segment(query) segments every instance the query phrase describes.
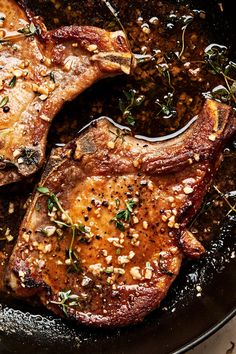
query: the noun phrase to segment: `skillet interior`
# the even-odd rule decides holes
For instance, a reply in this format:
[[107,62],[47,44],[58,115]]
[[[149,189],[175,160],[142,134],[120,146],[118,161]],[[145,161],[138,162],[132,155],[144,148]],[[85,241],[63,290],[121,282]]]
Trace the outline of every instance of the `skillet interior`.
[[[1,306],[0,319],[1,340],[0,347],[2,353],[29,353],[33,350],[38,353],[54,350],[60,353],[74,353],[76,346],[77,352],[86,353],[142,353],[148,351],[152,353],[157,352],[157,348],[163,354],[175,351],[198,338],[210,330],[233,313],[236,307],[235,292],[236,294],[236,261],[233,257],[236,250],[236,241],[234,233],[236,217],[231,213],[228,217],[224,217],[229,209],[222,207],[218,216],[221,221],[220,226],[216,225],[213,229],[214,239],[208,247],[208,254],[199,262],[187,262],[183,268],[180,275],[160,308],[152,314],[140,325],[113,331],[92,330],[81,327],[76,328],[71,324],[55,318],[39,309],[34,308],[16,301],[14,302],[6,298]],[[228,38],[219,39],[224,42],[233,43],[234,28],[226,12],[222,19],[216,5],[212,1],[211,20],[217,39],[224,32]],[[31,181],[24,183],[25,193],[19,195],[19,186],[7,187],[1,191],[1,198],[7,206],[7,200],[19,199],[21,206],[18,211],[22,210],[22,204],[32,188],[32,184]],[[229,176],[235,176],[235,165],[233,158],[227,157],[218,174],[217,181],[225,191],[236,189],[230,182],[229,178],[225,181],[225,170]],[[211,221],[218,212],[211,209],[200,216],[205,228],[211,226]],[[201,297],[197,297],[196,285],[200,285],[203,290]],[[64,109],[58,120],[68,111],[72,109],[73,105]],[[231,48],[231,56],[235,56],[235,48]],[[230,147],[231,155],[235,144],[231,143]],[[55,125],[51,132],[51,138],[54,134]],[[95,93],[99,86],[93,89]],[[86,94],[79,100],[86,98]]]

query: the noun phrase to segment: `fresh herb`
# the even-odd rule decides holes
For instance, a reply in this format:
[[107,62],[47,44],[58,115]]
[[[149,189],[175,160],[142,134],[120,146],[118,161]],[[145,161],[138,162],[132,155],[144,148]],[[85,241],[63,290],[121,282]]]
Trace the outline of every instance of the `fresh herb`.
[[[229,193],[224,193],[219,190],[219,188],[214,185],[213,187],[216,191],[218,194],[218,196],[213,200],[215,201],[219,199],[221,197],[229,207],[230,209],[227,214],[228,215],[233,212],[236,212],[236,204],[233,205],[228,199],[231,198],[235,198],[236,196],[236,191],[228,192]],[[209,198],[206,198],[201,208],[193,220],[190,224],[190,230],[194,225],[195,223],[201,216],[202,215],[210,210],[213,206],[212,198],[208,197]]]
[[51,81],[54,83],[56,83],[55,79],[55,75],[53,71],[51,72],[50,72],[49,76]]
[[30,148],[24,147],[22,148],[21,149],[21,158],[23,158],[25,164],[28,165],[37,165],[39,160],[39,155],[38,151],[36,151]]
[[23,28],[18,30],[17,32],[18,32],[25,35],[27,37],[32,36],[36,34],[37,34],[38,30],[34,24],[34,23],[31,22],[30,24]]
[[[218,187],[214,185],[213,188],[214,186],[214,188],[217,192],[223,199],[227,205],[228,205],[230,209],[228,213],[226,214],[228,215],[233,212],[236,213],[236,202],[233,206],[231,203],[228,199],[229,196],[233,196],[227,193],[225,195],[224,193],[220,191]],[[235,197],[236,195],[232,195]]]
[[6,96],[3,98],[2,99],[0,102],[0,108],[2,108],[9,102],[9,98],[10,97]]
[[167,80],[168,84],[172,91],[173,94],[175,90],[171,82],[171,77],[168,65],[167,63],[164,64],[157,64],[156,67],[157,68],[160,75],[162,77],[166,80]]
[[[78,267],[78,258],[74,251],[73,247],[75,239],[76,234],[78,230],[77,226],[74,224],[71,225],[72,235],[71,240],[68,253],[69,255],[69,259],[73,268],[72,269],[77,273],[81,272],[81,268]],[[70,268],[69,266],[68,270],[71,271],[71,266]]]
[[162,115],[164,119],[168,119],[176,116],[177,113],[173,106],[173,93],[171,93],[169,92],[168,94],[164,96],[164,102],[162,102],[158,99],[154,102],[161,108],[157,114],[157,117],[161,115]]
[[135,119],[132,113],[132,110],[136,107],[140,106],[143,102],[144,101],[144,97],[143,95],[137,96],[137,94],[136,90],[132,89],[128,91],[123,91],[123,92],[125,96],[125,101],[124,99],[120,99],[119,102],[119,106],[120,110],[122,113],[123,117],[129,125],[134,126],[135,124]]
[[125,140],[125,136],[131,133],[127,130],[125,130],[125,131],[118,128],[117,128],[115,132],[110,130],[108,131],[115,136],[114,141],[115,142],[119,139],[121,139],[121,143],[123,144]]
[[50,194],[50,192],[48,188],[44,187],[37,187],[37,191],[42,194],[46,194],[46,195]]
[[185,48],[185,34],[186,30],[189,25],[193,20],[194,18],[191,16],[183,16],[184,20],[184,26],[182,28],[181,45],[181,50],[178,57],[180,60],[183,54],[184,54]]
[[[59,201],[58,197],[47,188],[42,186],[41,186],[37,188],[37,191],[42,194],[48,196],[48,211],[51,212],[54,206],[57,210],[58,210],[65,215],[66,215],[67,219],[69,220],[72,225],[73,223],[71,219],[67,213],[64,210]],[[67,225],[66,223],[65,225]]]
[[53,304],[59,305],[62,310],[67,317],[68,315],[68,309],[71,307],[75,307],[80,306],[79,296],[75,294],[72,294],[71,290],[67,290],[69,291],[62,291],[58,293],[58,301],[49,301]]
[[112,15],[113,15],[115,20],[118,24],[122,30],[126,35],[126,39],[127,37],[126,31],[118,16],[118,12],[115,11],[115,10],[108,0],[101,0],[106,6]]
[[126,207],[124,210],[122,210],[118,211],[115,217],[110,220],[110,222],[114,222],[117,229],[118,228],[121,232],[125,231],[125,228],[123,223],[121,221],[130,222],[132,211],[133,213],[133,208],[138,204],[132,199],[130,200],[129,200],[125,203]]
[[122,232],[126,231],[125,230],[124,224],[120,221],[115,218],[114,218],[110,221],[114,221],[115,223],[115,227],[121,231]]
[[232,78],[232,75],[236,75],[236,63],[229,61],[227,54],[228,50],[225,46],[216,44],[208,46],[205,50],[205,58],[204,56],[205,61],[210,68],[210,73],[217,74],[222,76],[225,82],[225,86],[221,85],[218,86],[213,89],[210,94],[213,98],[218,99],[223,102],[230,104],[236,109],[236,79]]
[[80,261],[78,256],[74,250],[73,249],[73,245],[74,239],[71,239],[72,247],[70,246],[69,250],[68,251],[68,256],[71,261],[72,259],[72,264],[67,267],[67,272],[70,273],[75,273],[80,274],[82,273],[82,269],[80,265]]
[[89,233],[84,225],[77,225],[79,231],[83,234],[88,234]]
[[126,209],[119,211],[116,215],[116,219],[120,219],[126,221],[130,221],[131,213],[133,212],[133,208],[136,204],[137,203],[132,200],[131,200],[126,203]]
[[68,269],[70,272],[71,270],[71,266],[75,272],[81,272],[81,268],[78,265],[79,261],[78,258],[75,253],[73,248],[75,240],[75,237],[79,236],[81,237],[81,241],[83,241],[83,237],[86,235],[88,237],[90,236],[84,225],[80,225],[73,223],[73,221],[70,215],[65,211],[60,202],[57,196],[53,193],[46,187],[41,186],[37,188],[37,191],[43,195],[46,195],[48,198],[48,202],[47,204],[49,213],[50,212],[52,212],[54,208],[61,213],[64,217],[65,221],[54,219],[53,222],[61,227],[65,227],[70,229],[71,231],[71,240],[68,252],[68,256],[70,261],[70,265]]
[[9,85],[9,87],[12,88],[15,86],[17,78],[15,77],[17,76],[12,76],[14,77],[10,80]]
[[108,267],[103,271],[107,274],[109,274],[113,273],[113,267]]
[[117,208],[118,209],[120,205],[120,199],[119,198],[115,198],[116,209]]

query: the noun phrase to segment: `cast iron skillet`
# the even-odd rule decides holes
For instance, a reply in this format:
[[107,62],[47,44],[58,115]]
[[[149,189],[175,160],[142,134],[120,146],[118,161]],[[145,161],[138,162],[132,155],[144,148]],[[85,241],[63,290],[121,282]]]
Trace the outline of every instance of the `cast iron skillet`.
[[[160,308],[145,319],[142,324],[117,330],[93,330],[82,327],[76,327],[52,316],[37,309],[30,308],[18,303],[3,306],[0,313],[0,327],[2,332],[1,336],[0,349],[1,354],[19,353],[26,354],[41,354],[54,351],[59,354],[65,353],[102,354],[129,354],[158,353],[162,354],[177,353],[182,353],[206,338],[220,327],[236,314],[236,259],[231,257],[236,248],[235,226],[236,218],[233,217],[223,223],[217,239],[212,243],[207,255],[198,263],[189,263],[182,270],[177,280]],[[203,289],[201,297],[196,297],[195,285],[200,283]]]
[[[160,308],[147,317],[142,324],[115,330],[96,330],[74,325],[53,316],[44,310],[16,301],[4,300],[0,308],[0,354],[25,354],[34,352],[36,354],[56,352],[57,353],[73,353],[129,354],[158,353],[162,354],[173,353],[182,353],[206,338],[217,330],[236,314],[236,260],[234,256],[236,251],[236,238],[235,229],[236,215],[231,214],[222,220],[214,239],[209,246],[206,256],[197,262],[187,262],[182,269],[180,274]],[[223,32],[233,40],[235,30],[230,13],[230,5],[228,1],[225,5],[225,13],[218,19],[216,14],[212,13],[212,17],[216,16],[215,29],[218,33]],[[226,158],[221,168],[219,176],[223,175],[225,169],[231,168],[232,176],[236,173],[234,165]],[[202,289],[202,295],[197,297],[196,285],[200,285]],[[214,11],[216,5],[213,0],[210,5]],[[234,149],[235,143],[231,142],[230,148]],[[231,53],[235,53],[235,48],[231,47]]]

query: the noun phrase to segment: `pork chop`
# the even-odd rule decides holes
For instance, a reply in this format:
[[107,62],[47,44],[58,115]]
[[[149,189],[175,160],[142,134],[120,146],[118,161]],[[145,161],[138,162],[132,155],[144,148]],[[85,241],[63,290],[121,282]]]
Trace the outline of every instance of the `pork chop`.
[[207,100],[197,120],[182,135],[167,141],[154,143],[133,137],[125,130],[120,129],[105,118],[96,121],[77,138],[65,147],[54,150],[21,227],[19,237],[10,261],[7,278],[11,287],[18,297],[28,297],[36,295],[45,306],[57,314],[67,316],[83,324],[105,327],[121,326],[141,321],[149,312],[158,307],[178,273],[184,256],[197,257],[204,253],[204,248],[187,229],[187,225],[199,208],[222,158],[222,150],[225,143],[236,129],[236,122],[230,107],[211,100]]
[[96,81],[102,78],[118,74],[130,72],[131,62],[132,57],[127,45],[124,33],[120,31],[110,32],[94,27],[86,27],[70,26],[51,31],[47,31],[41,20],[37,17],[32,17],[28,10],[24,10],[14,0],[0,0],[0,185],[11,183],[36,172],[44,161],[47,133],[53,118],[65,102],[73,99]]

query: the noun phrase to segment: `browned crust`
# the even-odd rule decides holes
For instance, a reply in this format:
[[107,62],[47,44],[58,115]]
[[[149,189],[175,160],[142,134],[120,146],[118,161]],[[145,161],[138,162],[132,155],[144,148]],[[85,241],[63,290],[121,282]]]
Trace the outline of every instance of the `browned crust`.
[[[162,184],[162,200],[157,207],[168,205],[166,201],[168,197],[165,192],[170,191],[173,185],[180,186],[184,178],[195,179],[186,191],[187,197],[183,197],[176,206],[176,220],[179,225],[176,229],[168,224],[168,228],[164,229],[164,235],[161,239],[160,227],[166,228],[165,220],[161,218],[162,212],[157,210],[156,220],[160,224],[158,228],[148,234],[149,238],[157,240],[149,249],[151,253],[145,261],[151,261],[158,258],[158,254],[161,250],[165,252],[164,265],[159,262],[154,270],[152,280],[132,281],[122,285],[118,285],[114,292],[102,279],[97,282],[102,286],[99,293],[88,292],[92,300],[86,304],[84,309],[68,309],[69,317],[85,324],[101,327],[110,327],[121,326],[141,321],[147,314],[157,307],[178,274],[182,259],[184,254],[190,257],[197,258],[204,253],[204,248],[186,228],[187,224],[198,209],[221,160],[221,152],[224,145],[236,129],[234,116],[230,107],[208,100],[205,104],[197,121],[182,135],[172,140],[163,143],[150,143],[143,140],[139,140],[129,135],[125,135],[123,139],[116,139],[114,144],[109,143],[114,140],[114,132],[118,129],[105,119],[99,120],[72,142],[64,148],[54,150],[45,171],[40,184],[57,193],[61,198],[64,194],[63,202],[69,206],[73,200],[71,194],[76,186],[94,176],[101,176],[109,180],[121,176],[138,176],[155,181],[152,194]],[[70,284],[77,282],[77,276],[69,275],[49,264],[44,277],[36,271],[30,271],[30,264],[24,253],[28,246],[23,240],[22,231],[10,262],[8,277],[14,290],[18,296],[30,296],[37,295],[42,303],[57,314],[64,316],[61,308],[51,302],[58,300],[58,293],[62,288],[61,282],[65,280]],[[32,218],[35,223],[34,207],[41,197],[37,192],[22,224],[23,229],[32,230]],[[97,248],[92,246],[86,249],[86,255],[94,260]],[[23,286],[19,277],[19,271],[25,273]],[[47,220],[47,214],[43,211],[39,217],[43,221]],[[41,208],[46,208],[46,200],[41,201]],[[62,246],[57,255],[64,250],[66,246]],[[149,206],[150,199],[144,199]],[[164,157],[164,164],[160,163]],[[157,162],[153,161],[156,156]],[[157,234],[152,234],[156,230]]]
[[180,240],[180,244],[184,253],[192,258],[198,258],[203,254],[205,253],[205,249],[203,246],[195,237],[190,231],[186,230],[185,230],[181,233]]
[[[3,58],[7,57],[11,69],[16,69],[13,63],[28,60],[27,75],[18,79],[14,88],[5,87],[2,93],[9,97],[10,111],[0,118],[0,130],[11,128],[11,118],[15,130],[7,135],[7,143],[5,144],[6,139],[1,137],[0,146],[0,156],[3,156],[0,168],[0,185],[11,183],[33,174],[40,168],[45,160],[45,153],[47,134],[53,118],[66,102],[72,100],[84,90],[100,79],[124,73],[129,74],[134,63],[123,32],[110,32],[94,27],[84,26],[86,27],[73,26],[63,27],[49,32],[40,18],[34,16],[26,7],[24,1],[20,2],[21,8],[12,0],[8,0],[11,16],[15,18],[10,27],[10,31],[15,37],[20,26],[17,19],[22,18],[33,22],[38,30],[35,36],[26,37],[22,36],[16,39],[22,50],[14,53],[10,47],[1,52]],[[40,92],[34,91],[36,96],[30,97],[33,90],[33,84],[44,87],[43,92],[45,92],[44,84],[48,82],[48,76],[42,79],[41,72],[50,72],[48,71],[58,72],[58,79],[55,86],[43,102],[38,97]],[[22,146],[32,150],[35,157],[35,163],[28,164],[24,163],[18,163],[18,159],[14,155],[14,151],[22,148]],[[0,73],[5,80],[6,74],[3,67]],[[22,101],[17,102],[16,96],[23,96]],[[18,88],[24,79],[24,88]]]
[[[122,144],[122,139],[117,139],[114,149],[109,150],[107,146],[107,141],[114,140],[114,135],[110,134],[110,123],[105,119],[95,122],[91,128],[83,133],[78,140],[68,146],[75,146],[71,149],[72,157],[81,163],[85,173],[89,175],[93,174],[104,175],[109,174],[111,171],[116,174],[132,173],[138,170],[142,173],[152,176],[177,172],[195,163],[210,164],[214,163],[216,169],[218,167],[220,158],[219,153],[225,143],[232,135],[236,128],[236,119],[230,106],[224,105],[211,100],[207,100],[198,118],[185,133],[173,139],[163,142],[157,142],[153,143],[133,137],[129,134],[125,136],[125,145]],[[133,160],[137,161],[138,167],[134,167]],[[219,125],[223,120],[223,127]],[[66,146],[65,153],[69,149]],[[97,129],[98,124],[101,129]],[[135,150],[130,148],[135,146]],[[93,154],[93,160],[90,159]],[[216,155],[218,163],[216,164]]]

